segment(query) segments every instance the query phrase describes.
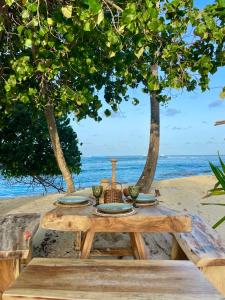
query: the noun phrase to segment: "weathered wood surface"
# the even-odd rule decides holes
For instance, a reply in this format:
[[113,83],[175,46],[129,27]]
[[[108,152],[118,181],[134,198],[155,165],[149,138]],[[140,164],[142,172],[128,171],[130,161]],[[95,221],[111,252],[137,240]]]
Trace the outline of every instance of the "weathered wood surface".
[[221,266],[221,265],[225,266],[225,246],[218,233],[213,229],[212,229],[210,225],[206,224],[202,218],[196,215],[192,215],[192,231],[188,233],[173,233],[176,239],[181,248],[188,258],[190,260],[195,263],[198,267],[215,266]]
[[152,299],[157,300],[220,300],[224,299],[209,283],[192,263],[187,261],[132,261],[110,260],[84,260],[62,259],[43,259],[37,258],[32,261],[15,282],[3,295],[3,300],[28,299],[51,299],[70,300],[74,299],[97,300],[101,299],[110,300],[148,300]]
[[33,236],[37,230],[39,225],[40,219],[40,214],[34,213],[25,214],[8,215],[0,219],[0,261],[2,257],[3,258],[16,257],[16,258],[25,259],[28,257],[30,250],[30,244]]
[[191,218],[187,215],[169,209],[160,205],[156,206],[137,208],[137,214],[127,217],[101,217],[93,214],[95,208],[90,206],[82,208],[66,208],[58,207],[45,214],[41,221],[41,227],[48,229],[66,231],[81,231],[85,232],[90,230],[97,232],[187,232],[191,231]]
[[208,267],[204,267],[200,268],[204,275],[214,286],[225,298],[225,266],[206,266]]
[[20,260],[18,259],[1,259],[0,262],[0,300],[1,298],[1,294],[9,287],[11,283],[15,281],[15,280],[18,276],[20,271]]
[[174,233],[175,240],[172,247],[172,251],[171,255],[172,259],[180,259],[184,253],[187,257],[187,258],[196,264],[200,269],[208,280],[225,296],[225,246],[218,233],[207,224],[206,224],[202,218],[196,215],[192,215],[193,225],[192,232],[188,233]]

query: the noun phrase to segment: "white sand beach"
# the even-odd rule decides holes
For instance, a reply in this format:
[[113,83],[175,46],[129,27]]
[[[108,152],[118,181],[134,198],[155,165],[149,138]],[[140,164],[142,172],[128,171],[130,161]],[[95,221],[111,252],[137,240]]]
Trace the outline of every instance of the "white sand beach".
[[[200,203],[208,202],[213,203],[225,203],[225,196],[219,196],[203,199],[209,189],[211,189],[215,183],[215,178],[212,176],[192,176],[194,177],[181,178],[166,180],[155,182],[152,187],[152,191],[159,189],[161,195],[158,200],[170,207],[178,210],[198,214],[204,218],[211,226],[220,218],[225,215],[225,208],[218,206],[204,206]],[[34,255],[39,256],[54,256],[65,257],[76,256],[74,249],[74,233],[64,232],[47,231],[40,228],[34,239]],[[10,199],[5,199],[0,201],[0,216],[10,214],[26,212],[39,212],[42,214],[49,210],[54,208],[53,202],[59,197],[59,194],[51,194],[43,197],[25,197]],[[152,258],[168,258],[170,254],[171,238],[169,235],[155,234],[145,234],[144,237]],[[126,246],[124,245],[130,242],[126,234],[98,234],[95,239],[95,245],[98,247],[108,247],[113,244],[114,247]],[[217,229],[225,243],[225,223]],[[90,193],[90,189],[85,189],[80,193]]]

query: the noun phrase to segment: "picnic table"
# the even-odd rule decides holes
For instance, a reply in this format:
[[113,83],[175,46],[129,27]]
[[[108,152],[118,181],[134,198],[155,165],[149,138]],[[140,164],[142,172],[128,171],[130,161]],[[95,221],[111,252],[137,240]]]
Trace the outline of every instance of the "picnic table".
[[106,254],[119,256],[123,256],[131,254],[137,259],[148,259],[148,255],[145,246],[141,233],[148,232],[166,232],[170,233],[179,232],[190,232],[192,228],[191,217],[186,214],[173,211],[160,204],[153,206],[148,206],[136,208],[137,213],[133,215],[120,217],[108,216],[98,216],[94,214],[96,209],[92,206],[86,206],[77,208],[73,207],[58,207],[46,213],[41,220],[41,226],[46,229],[77,232],[77,248],[80,252],[80,258],[89,258],[92,247],[94,238],[96,232],[129,233],[131,242],[131,249],[126,249],[122,248],[118,249],[105,249],[97,250],[98,254]]

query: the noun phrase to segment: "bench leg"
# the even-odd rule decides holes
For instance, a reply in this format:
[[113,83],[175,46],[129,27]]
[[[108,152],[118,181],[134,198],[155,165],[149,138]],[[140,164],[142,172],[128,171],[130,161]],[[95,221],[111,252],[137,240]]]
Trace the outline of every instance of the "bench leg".
[[[3,259],[1,260],[0,261],[0,296],[18,276],[20,272],[20,259]],[[1,300],[1,295],[0,298]]]
[[218,291],[220,291],[223,296],[225,296],[225,266],[208,266],[200,268],[206,278],[211,282]]
[[142,237],[141,233],[135,232],[131,232],[133,233],[130,233],[131,244],[133,249],[134,255],[135,258],[138,259],[144,260],[149,258],[146,250],[145,243]]
[[92,246],[95,234],[95,232],[93,231],[87,231],[84,236],[83,239],[81,247],[81,257],[79,258],[83,259],[88,258],[90,255],[90,253]]

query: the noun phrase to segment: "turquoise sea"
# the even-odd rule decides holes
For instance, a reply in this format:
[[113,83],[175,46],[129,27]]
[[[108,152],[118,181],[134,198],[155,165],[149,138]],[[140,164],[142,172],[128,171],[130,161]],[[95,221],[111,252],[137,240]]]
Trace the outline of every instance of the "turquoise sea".
[[[185,155],[173,156],[169,155],[167,156],[160,156],[157,167],[155,179],[158,180],[199,175],[210,174],[211,172],[209,165],[209,161],[218,164],[218,156],[212,156]],[[84,157],[82,160],[82,173],[78,176],[74,176],[74,180],[77,188],[87,187],[99,183],[102,178],[111,178],[111,165],[110,161],[111,157]],[[118,161],[117,166],[117,181],[123,183],[129,183],[136,182],[140,175],[145,162],[145,156],[119,156],[121,157],[116,157]],[[42,187],[38,186],[31,188],[23,184],[8,182],[0,176],[0,198],[34,195],[41,195],[45,192]],[[48,192],[54,192],[54,189],[49,189]]]

